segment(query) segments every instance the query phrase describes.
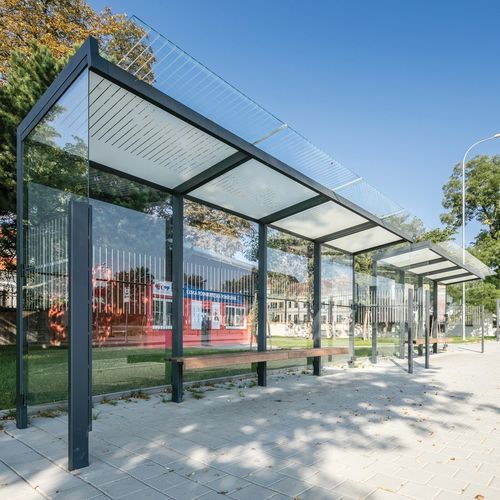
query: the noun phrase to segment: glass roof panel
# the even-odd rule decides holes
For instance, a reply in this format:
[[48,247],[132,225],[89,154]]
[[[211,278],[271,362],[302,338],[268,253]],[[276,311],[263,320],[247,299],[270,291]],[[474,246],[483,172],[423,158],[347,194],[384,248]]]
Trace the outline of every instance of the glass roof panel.
[[254,159],[252,159],[244,163],[207,183],[190,193],[194,197],[253,218],[258,219],[315,196],[317,193],[270,168]]
[[461,278],[457,278],[441,280],[439,281],[443,284],[451,284],[478,279],[476,276],[472,275],[468,276],[466,276]]
[[[341,164],[330,155],[311,143],[286,123],[271,113],[188,54],[163,35],[133,15],[128,21],[136,25],[136,33],[142,35],[124,57],[115,63],[120,67],[249,142],[253,144],[323,185],[338,192],[365,209],[382,218],[401,213],[403,209],[395,202],[370,185],[359,175]],[[396,228],[405,229],[407,225],[407,216],[400,220],[391,221]]]
[[409,266],[428,261],[432,260],[441,257],[430,249],[426,248],[410,251],[381,259],[380,260],[381,263],[389,264],[398,267],[402,267]]
[[399,241],[400,237],[381,227],[376,227],[347,236],[329,241],[326,243],[350,253],[358,252],[389,243]]
[[273,225],[278,227],[309,238],[314,239],[348,228],[364,223],[366,219],[347,209],[333,202],[327,202],[313,208],[308,209],[273,223]]
[[[430,276],[430,279],[436,280],[440,280],[442,278],[457,276],[457,275],[464,274],[464,269],[454,269],[456,270],[452,270]],[[449,263],[449,265],[451,264],[453,263]]]
[[425,266],[417,267],[409,269],[409,272],[412,272],[418,274],[424,274],[441,269],[444,269],[450,267],[451,265],[450,261],[443,261],[438,263],[430,264]]
[[192,126],[152,104],[91,72],[90,77],[89,118],[89,156],[90,160],[163,186],[172,188],[178,185],[235,153],[235,149]]

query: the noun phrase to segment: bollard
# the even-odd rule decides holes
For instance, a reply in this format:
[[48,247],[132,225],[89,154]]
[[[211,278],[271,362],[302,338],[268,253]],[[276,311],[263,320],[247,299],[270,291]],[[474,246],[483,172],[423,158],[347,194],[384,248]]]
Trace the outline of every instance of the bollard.
[[485,331],[484,316],[484,305],[481,305],[481,353],[485,353],[484,338]]

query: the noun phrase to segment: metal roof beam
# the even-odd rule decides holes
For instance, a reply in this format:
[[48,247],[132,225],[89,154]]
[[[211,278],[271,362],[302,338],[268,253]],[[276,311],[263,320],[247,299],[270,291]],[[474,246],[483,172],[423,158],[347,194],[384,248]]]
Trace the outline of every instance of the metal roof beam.
[[247,154],[242,152],[237,152],[203,171],[174,188],[174,191],[180,194],[186,194],[200,187],[214,179],[233,169],[252,158]]
[[374,221],[367,221],[367,222],[354,226],[332,233],[326,235],[318,238],[314,241],[321,243],[333,241],[333,240],[352,235],[378,226]]
[[311,208],[313,208],[329,201],[329,198],[323,195],[319,195],[298,203],[268,215],[260,220],[265,224],[271,224]]

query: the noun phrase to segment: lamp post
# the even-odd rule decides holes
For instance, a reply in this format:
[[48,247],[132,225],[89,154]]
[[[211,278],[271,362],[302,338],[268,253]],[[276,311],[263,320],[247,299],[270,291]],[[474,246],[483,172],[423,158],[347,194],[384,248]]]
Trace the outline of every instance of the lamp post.
[[[463,157],[462,164],[462,264],[465,264],[465,195],[465,177],[466,159],[469,152],[476,146],[484,142],[494,139],[500,138],[500,133],[498,133],[493,135],[486,138],[480,140],[472,144],[466,151]],[[465,339],[465,315],[466,311],[465,296],[465,281],[462,285],[462,335],[464,341]]]

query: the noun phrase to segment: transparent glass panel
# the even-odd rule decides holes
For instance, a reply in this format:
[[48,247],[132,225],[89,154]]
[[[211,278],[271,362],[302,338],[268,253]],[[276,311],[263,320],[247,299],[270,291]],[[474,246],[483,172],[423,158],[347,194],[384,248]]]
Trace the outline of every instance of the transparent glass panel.
[[235,153],[235,149],[183,121],[171,114],[113,83],[91,72],[90,77],[90,115],[89,120],[90,160],[154,183],[171,188],[177,186],[213,165]]
[[317,194],[309,189],[257,161],[252,159],[226,173],[190,193],[194,197],[253,218],[258,219],[305,200],[313,197]]
[[466,276],[466,277],[459,278],[449,279],[440,280],[441,283],[444,284],[448,285],[449,284],[457,283],[474,280],[479,279],[475,276],[471,275],[470,277]]
[[400,240],[400,237],[388,231],[381,227],[377,227],[370,229],[347,236],[329,241],[327,243],[341,250],[352,253],[361,251]]
[[418,250],[410,251],[389,257],[384,258],[380,260],[380,262],[397,266],[408,266],[426,262],[432,260],[439,258],[440,256],[428,248],[424,248]]
[[170,382],[170,364],[164,360],[170,352],[172,344],[172,319],[171,315],[172,291],[171,239],[172,235],[172,214],[170,194],[95,168],[90,168],[89,194],[93,212],[93,312],[92,316],[93,338],[93,393],[100,394],[162,385]]
[[419,274],[423,274],[442,269],[449,267],[451,265],[449,261],[442,261],[444,262],[433,263],[435,264],[430,264],[425,266],[421,266],[409,269],[409,272],[413,272]]
[[[457,270],[452,270],[432,275],[432,279],[436,280],[448,277],[450,278],[459,275],[463,275],[465,270],[461,269],[455,269]],[[449,263],[449,267],[451,267],[452,263]]]
[[52,107],[24,141],[24,212],[23,216],[25,273],[23,287],[24,302],[23,317],[27,345],[26,368],[27,404],[35,404],[66,400],[68,387],[68,224],[69,201],[75,198],[86,198],[88,190],[88,158],[87,135],[88,111],[88,74],[85,70],[73,84]]
[[268,349],[295,348],[301,348],[312,347],[312,305],[313,283],[313,243],[294,237],[273,229],[268,232],[268,273],[267,277],[268,299],[267,307],[268,311],[268,321],[267,344]]
[[[323,246],[321,258],[321,343],[322,347],[348,347],[351,328],[352,316],[353,273],[352,266],[352,257],[327,247]],[[342,355],[325,357],[324,362],[336,362],[348,360],[348,354]]]
[[[256,350],[257,346],[257,290],[258,260],[257,253],[258,227],[255,223],[192,201],[185,201],[184,242],[184,325],[183,342],[185,355],[197,355]],[[251,365],[224,369],[186,372],[188,379],[212,378],[251,371]]]
[[278,227],[309,238],[314,239],[366,222],[366,219],[343,207],[333,202],[328,202],[315,207],[301,212],[273,223],[273,225]]

